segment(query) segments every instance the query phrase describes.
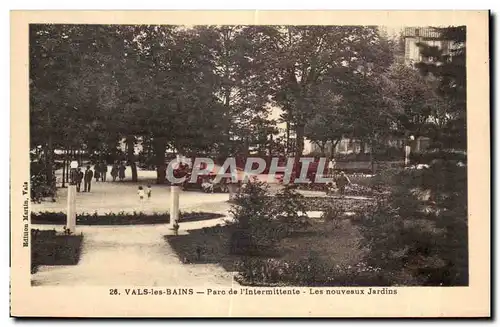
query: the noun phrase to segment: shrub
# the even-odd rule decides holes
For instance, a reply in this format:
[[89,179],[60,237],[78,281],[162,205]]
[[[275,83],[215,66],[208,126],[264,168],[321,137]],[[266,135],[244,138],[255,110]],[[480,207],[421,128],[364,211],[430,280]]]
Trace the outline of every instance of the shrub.
[[[455,162],[441,160],[433,163],[429,169],[414,170],[406,169],[392,175],[387,181],[392,193],[386,201],[380,201],[378,205],[359,219],[360,229],[364,237],[362,245],[369,249],[366,260],[370,265],[380,267],[386,272],[390,272],[394,283],[401,283],[423,285],[468,285],[467,197],[466,168],[457,166]],[[430,193],[430,200],[418,197],[424,190]],[[406,274],[410,276],[406,281],[401,281],[400,277]]]
[[260,252],[265,252],[272,249],[277,240],[274,236],[277,227],[270,214],[268,186],[265,182],[253,181],[246,184],[242,191],[235,196],[234,203],[230,210],[235,222],[235,230],[231,236],[230,247],[232,253],[249,254],[256,254]]
[[55,176],[52,176],[52,180],[48,180],[47,173],[46,175],[47,169],[45,163],[36,160],[32,160],[30,164],[30,192],[31,200],[36,202],[40,202],[43,198],[47,197],[51,197],[53,198],[56,194],[56,181]]
[[30,179],[30,196],[32,201],[37,202],[41,202],[44,198],[49,197],[53,198],[56,194],[55,177],[51,183],[48,183],[45,174],[39,173],[41,174],[32,175]]
[[301,229],[311,226],[306,215],[306,209],[304,203],[305,199],[303,195],[294,190],[291,186],[287,185],[275,195],[275,198],[271,207],[271,214],[275,220],[282,224],[283,228],[287,234],[297,229]]
[[235,230],[231,238],[230,246],[232,253],[236,253],[253,255],[265,253],[272,251],[277,242],[278,242],[295,230],[307,227],[309,224],[307,216],[305,216],[305,208],[303,202],[303,198],[300,194],[288,187],[286,187],[274,197],[270,197],[269,192],[269,187],[265,182],[253,181],[248,183],[236,197],[233,205],[230,211],[234,218]]

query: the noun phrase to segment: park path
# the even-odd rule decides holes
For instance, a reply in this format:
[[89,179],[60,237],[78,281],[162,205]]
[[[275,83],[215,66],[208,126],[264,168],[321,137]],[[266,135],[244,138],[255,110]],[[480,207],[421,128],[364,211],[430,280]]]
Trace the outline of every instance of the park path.
[[[78,214],[87,213],[91,214],[95,212],[99,214],[141,211],[145,213],[155,213],[168,212],[170,208],[170,187],[166,185],[152,185],[152,197],[141,202],[137,194],[139,184],[145,186],[147,183],[117,182],[93,182],[90,193],[82,192],[77,193],[76,202],[76,209]],[[213,205],[218,206],[218,204],[229,199],[229,194],[225,193],[218,193],[210,194],[197,191],[182,191],[179,204],[181,210],[186,211],[194,211],[201,210],[200,207],[206,207],[209,211]],[[53,212],[66,212],[67,208],[67,188],[60,188],[57,195],[56,202],[44,201],[41,203],[31,203],[31,209],[34,212],[48,211]]]
[[[230,287],[233,283],[232,273],[215,264],[184,264],[163,237],[172,233],[166,225],[137,225],[133,226],[78,226],[77,231],[84,234],[84,238],[80,260],[79,264],[72,266],[41,266],[38,272],[31,277],[33,286],[51,285],[82,286],[155,286],[187,287],[222,286]],[[182,233],[186,233],[188,229],[197,229],[223,223],[223,218],[181,224]],[[43,229],[61,228],[61,226],[38,225],[32,227]]]
[[[165,286],[178,287],[231,286],[233,282],[232,273],[215,264],[184,264],[165,239],[166,235],[173,234],[166,224],[156,225],[101,226],[77,226],[77,233],[84,233],[80,262],[75,266],[41,266],[36,274],[32,275],[32,285],[101,286]],[[168,212],[170,205],[170,187],[152,184],[152,198],[141,203],[136,195],[139,184],[145,186],[153,175],[149,172],[139,170],[139,183],[125,182],[93,182],[91,193],[77,193],[77,213],[111,213],[141,211],[148,213],[157,212]],[[181,192],[180,201],[180,209],[184,211],[200,211],[221,213],[226,216],[229,208],[228,194],[209,194],[193,191]],[[60,188],[55,202],[45,201],[39,204],[31,204],[31,210],[35,212],[43,211],[66,212],[67,189]],[[181,235],[191,229],[198,229],[224,223],[224,218],[181,223]],[[32,225],[32,228],[61,230],[63,226],[47,225]]]

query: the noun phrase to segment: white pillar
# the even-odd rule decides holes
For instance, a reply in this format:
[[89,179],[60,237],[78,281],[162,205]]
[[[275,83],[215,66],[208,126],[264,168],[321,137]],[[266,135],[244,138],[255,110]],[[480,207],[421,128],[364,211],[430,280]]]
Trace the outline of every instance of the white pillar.
[[170,226],[173,226],[174,222],[179,220],[179,200],[180,186],[176,186],[172,185],[171,188],[171,197],[170,218]]
[[404,161],[405,167],[408,166],[409,162],[409,158],[411,149],[411,147],[407,145],[406,147],[405,145],[405,163]]
[[71,183],[68,187],[67,208],[67,230],[68,228],[73,235],[75,233],[76,223],[76,185],[71,185]]

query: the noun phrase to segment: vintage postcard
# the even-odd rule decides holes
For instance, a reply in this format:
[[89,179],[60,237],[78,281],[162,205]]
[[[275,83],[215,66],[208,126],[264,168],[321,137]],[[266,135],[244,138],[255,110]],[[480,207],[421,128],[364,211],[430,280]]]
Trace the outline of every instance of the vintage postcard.
[[490,227],[489,12],[483,11],[249,11],[11,11],[11,315],[17,317],[490,317]]

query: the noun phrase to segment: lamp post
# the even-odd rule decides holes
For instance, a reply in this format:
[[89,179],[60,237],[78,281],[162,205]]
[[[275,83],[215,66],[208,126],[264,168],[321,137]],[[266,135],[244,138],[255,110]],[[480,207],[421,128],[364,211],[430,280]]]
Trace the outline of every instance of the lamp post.
[[78,170],[77,172],[78,164],[77,160],[70,163],[70,183],[68,187],[67,210],[67,224],[66,228],[72,233],[76,232],[75,231],[76,225],[76,187],[78,176]]

